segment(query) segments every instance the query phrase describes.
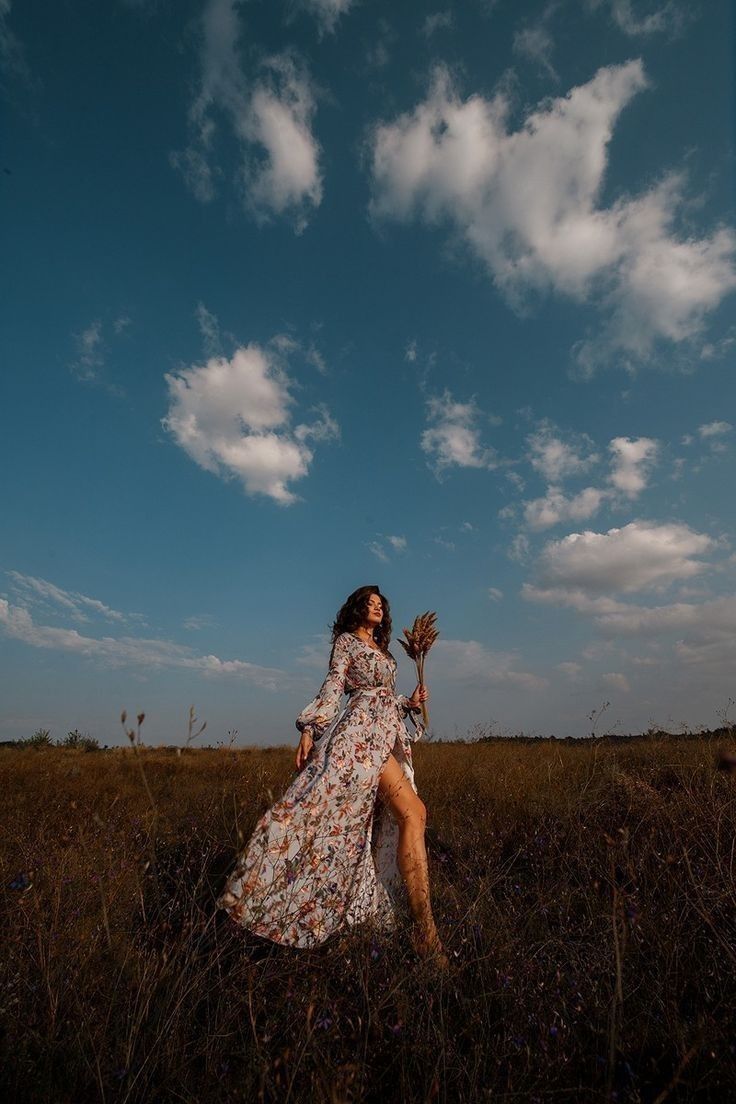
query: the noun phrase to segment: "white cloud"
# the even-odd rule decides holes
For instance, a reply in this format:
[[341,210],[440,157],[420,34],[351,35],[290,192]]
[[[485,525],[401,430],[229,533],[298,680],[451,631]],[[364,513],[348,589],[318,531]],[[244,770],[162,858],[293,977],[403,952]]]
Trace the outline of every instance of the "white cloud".
[[225,116],[240,147],[241,161],[238,176],[243,204],[258,222],[265,222],[275,215],[290,215],[298,233],[306,227],[310,213],[322,200],[322,177],[319,163],[320,149],[311,127],[315,104],[311,81],[294,54],[282,53],[262,60],[260,77],[249,84],[241,71],[237,48],[240,31],[235,0],[208,0],[202,18],[201,87],[189,110],[191,141],[187,149],[170,154],[171,164],[180,171],[198,201],[210,202],[216,194],[216,180],[223,174],[213,161],[213,148],[219,117]]
[[214,626],[215,622],[213,616],[205,613],[201,615],[193,615],[186,618],[182,623],[184,628],[191,631],[196,631],[205,628],[210,628]]
[[487,592],[490,599],[495,602],[502,600],[503,596],[503,591],[498,588],[494,587],[489,587]]
[[389,557],[386,551],[378,541],[369,542],[368,547],[373,554],[380,560],[383,562],[389,562]]
[[312,342],[306,351],[305,355],[307,362],[317,369],[320,374],[324,375],[328,375],[328,367],[323,355]]
[[703,424],[698,427],[698,432],[701,438],[711,438],[721,436],[730,433],[734,427],[730,423],[723,421],[714,421],[709,423]]
[[[736,659],[736,595],[728,594],[699,603],[676,602],[660,606],[641,606],[601,597],[593,598],[581,591],[545,590],[525,586],[523,596],[529,600],[570,607],[592,618],[597,629],[610,639],[593,643],[583,651],[585,656],[598,661],[614,648],[613,640],[617,638],[639,638],[674,637],[673,652],[667,663],[670,668],[677,664],[696,669],[700,677],[706,679],[720,675],[730,679]],[[627,650],[627,659],[636,666],[653,665],[653,659],[630,656]],[[661,644],[652,642],[651,647],[661,648]]]
[[530,551],[530,545],[529,538],[523,533],[518,533],[513,539],[507,551],[508,557],[513,561],[521,563],[527,559]]
[[706,535],[695,532],[686,525],[677,523],[659,524],[643,521],[634,521],[621,528],[614,528],[605,533],[587,531],[571,534],[562,539],[547,543],[537,561],[537,575],[542,588],[578,590],[587,594],[626,593],[639,591],[652,586],[659,587],[676,580],[689,578],[704,571],[709,565],[697,558],[713,548],[715,542]]
[[582,670],[581,664],[571,661],[556,663],[556,669],[560,670],[571,682],[575,682],[579,681]]
[[622,251],[615,281],[607,300],[612,312],[603,337],[577,345],[577,363],[582,376],[589,376],[613,354],[620,354],[624,365],[630,367],[651,358],[657,341],[678,344],[692,342],[703,332],[707,317],[736,286],[734,259],[736,236],[731,228],[720,227],[708,238],[678,238],[673,229],[677,213],[684,204],[684,176],[673,173],[640,198],[617,204],[619,234]]
[[415,362],[417,357],[417,343],[415,339],[407,344],[405,351],[405,360],[411,363]]
[[29,88],[33,88],[36,83],[31,74],[23,45],[9,25],[11,10],[11,0],[0,0],[0,88],[9,86],[11,82],[17,82]]
[[606,687],[613,690],[617,690],[624,693],[630,693],[630,686],[628,680],[624,674],[616,672],[610,672],[602,674],[601,680]]
[[298,5],[315,16],[318,21],[321,31],[332,32],[341,16],[345,15],[354,5],[355,0],[297,0]]
[[[587,486],[574,494],[566,494],[559,485],[560,480],[585,472],[601,458],[591,450],[593,442],[585,434],[581,442],[572,445],[563,440],[548,422],[527,437],[528,450],[527,458],[533,468],[545,477],[550,484],[544,496],[523,502],[524,523],[533,530],[542,530],[563,522],[587,520],[597,514],[604,502],[617,499],[617,491],[628,499],[636,498],[646,487],[649,474],[658,454],[658,442],[649,438],[614,438],[609,445],[612,469],[607,481],[614,487]],[[506,507],[506,513],[510,516],[515,513],[514,507]]]
[[391,51],[398,38],[397,33],[388,20],[380,16],[375,23],[375,29],[377,36],[373,42],[365,47],[365,63],[368,70],[385,68],[391,57]]
[[239,678],[265,688],[273,690],[283,689],[285,673],[277,668],[263,667],[243,660],[222,660],[214,655],[198,655],[190,648],[167,640],[133,637],[112,638],[83,636],[74,629],[61,628],[35,623],[27,609],[12,605],[0,597],[0,629],[9,637],[23,642],[29,646],[71,653],[90,658],[109,668],[132,667],[145,671],[167,669],[185,669],[210,677],[222,676]]
[[67,612],[78,622],[90,622],[90,612],[111,621],[121,622],[140,619],[140,615],[123,613],[108,606],[101,601],[75,591],[68,591],[44,579],[24,574],[14,570],[5,572],[12,581],[13,588],[23,603],[45,605],[55,605]]
[[326,633],[315,634],[309,643],[301,645],[296,663],[300,665],[325,671],[328,664],[331,646],[331,637]]
[[125,391],[119,384],[108,382],[106,370],[109,345],[105,337],[105,329],[112,330],[113,339],[121,339],[133,323],[129,317],[123,315],[114,319],[108,326],[100,319],[95,319],[81,331],[72,335],[75,348],[74,358],[68,363],[68,367],[73,376],[80,382],[101,386],[116,397],[124,397]]
[[205,351],[208,356],[215,357],[222,353],[222,343],[218,319],[215,315],[208,310],[201,300],[197,305],[195,313],[202,337]]
[[606,208],[600,202],[613,129],[624,107],[649,84],[640,60],[601,68],[590,81],[551,101],[544,101],[515,133],[506,129],[511,105],[503,91],[488,100],[477,93],[462,101],[446,67],[436,68],[427,99],[392,122],[375,125],[371,138],[373,196],[370,211],[375,218],[406,220],[417,217],[430,224],[450,224],[486,266],[496,286],[514,303],[532,290],[557,292],[578,302],[596,302],[605,312],[599,338],[578,343],[574,351],[579,373],[589,375],[615,352],[624,366],[652,358],[660,342],[685,343],[702,333],[708,316],[736,286],[736,233],[724,226],[705,237],[679,235],[675,223],[684,202],[684,177],[672,174],[635,197],[623,196]]
[[297,231],[306,228],[310,208],[319,206],[322,196],[322,180],[319,164],[319,147],[311,131],[311,120],[316,106],[308,78],[298,70],[292,58],[283,56],[270,59],[268,76],[252,92],[249,114],[240,121],[240,134],[251,142],[261,146],[266,154],[257,160],[249,157],[243,164],[244,197],[247,205],[259,221],[266,221],[271,214],[297,213]]
[[722,639],[733,636],[736,629],[736,597],[726,596],[717,599],[695,603],[678,602],[658,607],[647,607],[621,604],[598,619],[599,627],[611,635],[635,636],[658,635],[662,633],[674,632],[680,634],[693,631],[710,639]]
[[446,389],[441,397],[431,397],[427,402],[427,413],[428,427],[421,435],[421,447],[429,458],[428,463],[438,477],[450,466],[493,469],[496,465],[496,453],[494,449],[482,446],[479,431],[476,424],[480,413],[473,400],[467,403],[456,402]]
[[736,343],[736,335],[733,330],[718,340],[706,341],[703,345],[700,352],[700,359],[704,361],[710,361],[722,358]]
[[557,487],[551,486],[544,497],[524,502],[524,518],[527,525],[534,530],[542,530],[564,521],[578,521],[586,519],[597,513],[606,495],[605,491],[591,486],[585,488],[577,494],[568,497]]
[[540,690],[548,685],[547,680],[526,671],[516,669],[518,658],[514,653],[492,651],[479,642],[472,640],[449,640],[440,638],[433,647],[437,660],[438,677],[445,681],[468,686],[483,687],[507,684],[529,690]]
[[[580,590],[574,591],[565,588],[541,589],[525,585],[522,594],[528,600],[569,607],[590,618],[597,629],[607,640],[594,641],[583,650],[584,657],[597,661],[614,652],[625,655],[627,662],[639,667],[657,663],[671,671],[679,671],[677,679],[687,685],[688,669],[695,672],[698,681],[691,689],[700,691],[714,685],[714,679],[727,686],[736,662],[736,594],[728,594],[698,603],[678,601],[659,606],[643,606],[606,597],[594,597]],[[625,653],[615,641],[622,638],[649,640],[649,646],[659,658],[633,656],[628,646]],[[671,643],[670,653],[661,652],[669,636]]]
[[74,334],[77,351],[76,360],[71,363],[70,367],[79,380],[88,382],[97,378],[99,370],[104,366],[105,361],[103,353],[102,324],[100,320],[96,320],[78,334]]
[[658,442],[650,438],[642,437],[634,439],[623,437],[617,437],[610,442],[609,449],[612,454],[612,470],[610,480],[614,487],[629,498],[635,498],[646,488],[649,474],[658,454]]
[[527,443],[529,448],[528,459],[533,468],[541,474],[549,483],[556,484],[565,478],[586,472],[599,458],[597,454],[589,451],[587,456],[583,454],[584,450],[592,448],[592,442],[587,435],[583,435],[580,441],[572,444],[563,441],[550,422],[545,421],[532,433],[527,436]]
[[430,37],[436,32],[440,30],[450,30],[454,25],[454,16],[451,9],[445,9],[427,15],[422,25],[421,32],[426,38]]
[[571,608],[582,614],[593,615],[600,617],[631,608],[624,603],[612,598],[603,596],[592,596],[587,590],[569,586],[536,586],[527,582],[522,585],[521,595],[526,600],[542,604],[559,606]]
[[307,440],[326,441],[339,436],[339,429],[324,407],[317,408],[318,417],[311,424],[303,423],[290,429],[290,411],[294,400],[290,392],[292,382],[281,366],[277,353],[254,344],[237,349],[231,359],[220,357],[210,358],[205,365],[182,369],[176,374],[165,373],[169,391],[169,410],[161,422],[187,454],[205,470],[225,478],[238,477],[248,495],[263,494],[282,505],[290,505],[299,499],[287,485],[307,475],[313,456]]
[[368,543],[369,550],[379,559],[383,562],[389,562],[390,558],[389,551],[401,553],[407,551],[407,542],[406,538],[400,535],[379,535],[382,539],[376,539]]
[[682,29],[688,17],[686,8],[680,0],[669,0],[665,3],[656,6],[645,15],[641,10],[644,5],[638,0],[639,11],[636,13],[632,0],[587,0],[588,6],[594,9],[604,7],[608,9],[611,19],[624,34],[634,37],[663,33],[671,35],[676,34]]
[[554,50],[554,42],[544,19],[536,23],[527,25],[515,32],[513,42],[513,49],[515,53],[536,63],[554,80],[558,80],[558,75],[552,64],[552,58]]

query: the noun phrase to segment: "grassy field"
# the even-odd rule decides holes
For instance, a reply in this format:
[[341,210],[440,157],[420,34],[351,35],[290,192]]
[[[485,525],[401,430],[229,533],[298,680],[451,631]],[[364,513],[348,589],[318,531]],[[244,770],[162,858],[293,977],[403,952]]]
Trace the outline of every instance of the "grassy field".
[[0,749],[2,823],[1,1084],[6,1099],[73,1104],[88,1101],[313,1101],[321,1104],[360,1101],[733,1101],[736,1083],[736,778],[714,768],[714,756],[726,739],[661,737],[613,741],[496,740],[415,745],[417,787],[429,809],[428,842],[436,919],[453,961],[450,977],[442,981],[417,964],[404,937],[378,940],[365,930],[305,952],[252,940],[212,911],[214,895],[239,843],[248,838],[257,818],[293,777],[291,749],[83,752],[57,748]]

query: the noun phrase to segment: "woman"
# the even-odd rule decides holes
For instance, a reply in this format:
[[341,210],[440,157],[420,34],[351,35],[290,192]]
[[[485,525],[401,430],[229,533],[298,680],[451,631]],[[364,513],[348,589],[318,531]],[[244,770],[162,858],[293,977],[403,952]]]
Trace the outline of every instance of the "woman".
[[[391,637],[390,605],[377,586],[363,586],[351,593],[333,621],[329,671],[318,693],[295,720],[302,736],[295,756],[298,775],[281,798],[260,819],[217,903],[237,922],[255,934],[299,948],[321,943],[332,933],[368,920],[384,930],[394,930],[407,895],[413,921],[412,942],[416,952],[444,969],[450,964],[439,938],[431,910],[424,832],[426,810],[414,782],[411,742],[424,735],[424,725],[413,716],[429,698],[428,688],[418,683],[410,698],[395,692],[396,661],[387,648]],[[339,712],[344,691],[350,698],[336,724],[328,731]],[[403,719],[410,715],[415,731],[410,737]]]

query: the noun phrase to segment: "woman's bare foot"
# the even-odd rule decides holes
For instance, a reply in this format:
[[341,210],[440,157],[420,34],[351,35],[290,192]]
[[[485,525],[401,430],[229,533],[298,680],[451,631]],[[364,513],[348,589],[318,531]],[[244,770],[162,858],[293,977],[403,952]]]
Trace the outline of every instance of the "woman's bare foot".
[[411,934],[412,946],[419,957],[444,971],[449,968],[450,962],[434,925],[429,927],[415,924],[412,929]]

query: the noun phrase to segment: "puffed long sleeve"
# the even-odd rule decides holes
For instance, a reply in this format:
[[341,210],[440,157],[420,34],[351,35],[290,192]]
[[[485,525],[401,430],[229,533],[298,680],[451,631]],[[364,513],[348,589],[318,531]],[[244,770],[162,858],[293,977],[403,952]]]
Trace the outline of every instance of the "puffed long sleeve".
[[338,714],[344,690],[346,674],[350,659],[347,642],[343,633],[335,642],[332,659],[327,676],[314,699],[308,703],[298,716],[295,723],[300,732],[307,726],[311,726],[315,740],[320,738]]
[[405,717],[411,712],[416,713],[421,712],[421,706],[410,706],[409,699],[406,695],[398,694],[396,696],[403,715]]
[[411,706],[408,696],[401,694],[396,694],[396,700],[403,718],[408,718],[412,721],[413,729],[406,728],[412,742],[422,738],[426,734],[426,730],[423,721],[418,715],[421,714],[421,705],[417,706]]

